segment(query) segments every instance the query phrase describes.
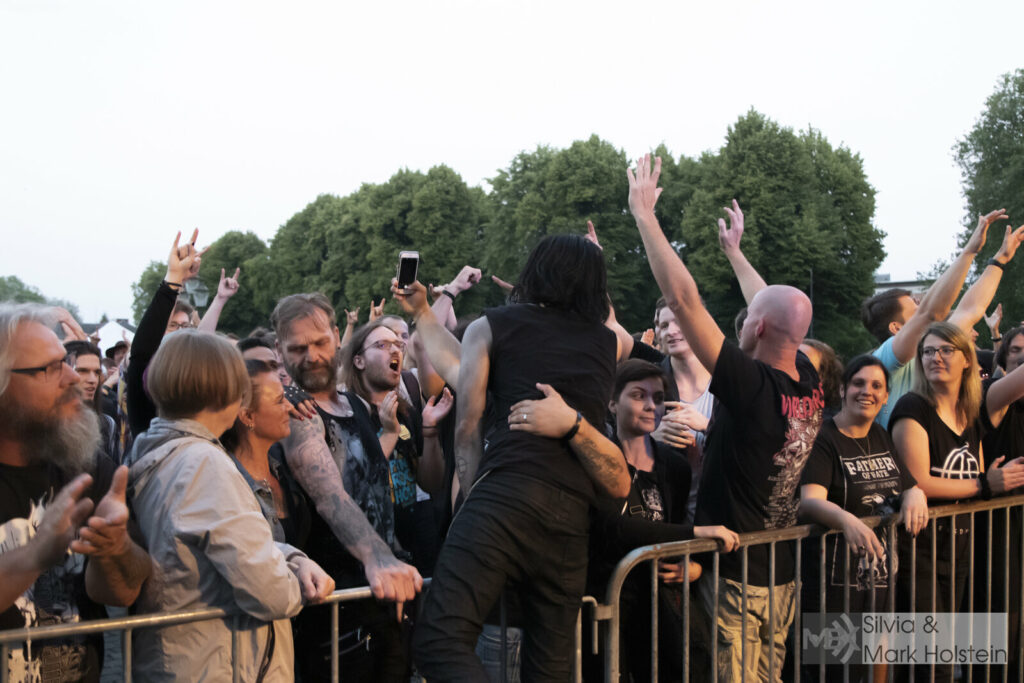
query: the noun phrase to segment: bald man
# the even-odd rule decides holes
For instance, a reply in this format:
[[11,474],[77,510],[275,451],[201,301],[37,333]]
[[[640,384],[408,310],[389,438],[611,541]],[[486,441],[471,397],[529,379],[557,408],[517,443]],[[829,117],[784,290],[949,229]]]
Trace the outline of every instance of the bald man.
[[[809,359],[797,350],[811,322],[811,303],[804,293],[790,286],[768,286],[733,263],[748,301],[748,313],[741,330],[739,348],[728,341],[701,302],[694,279],[666,239],[655,216],[654,205],[661,191],[657,185],[662,160],[640,159],[635,176],[629,169],[629,205],[638,225],[652,270],[668,305],[697,358],[712,374],[710,389],[720,402],[707,442],[703,476],[698,496],[695,524],[723,525],[740,533],[791,526],[796,523],[796,487],[822,420],[823,396],[820,380]],[[774,586],[770,585],[768,546],[754,546],[749,549],[746,627],[748,631],[746,653],[742,652],[741,554],[722,554],[719,577],[714,577],[709,560],[698,590],[708,616],[717,627],[717,678],[721,681],[741,680],[743,672],[757,671],[758,680],[780,680],[787,632],[794,616],[794,559],[791,544],[776,545]],[[723,247],[733,261],[727,243],[742,234],[742,213],[736,203],[728,212],[735,234],[721,224]],[[774,615],[769,614],[769,594],[774,592]],[[717,579],[718,605],[715,610],[714,591]]]

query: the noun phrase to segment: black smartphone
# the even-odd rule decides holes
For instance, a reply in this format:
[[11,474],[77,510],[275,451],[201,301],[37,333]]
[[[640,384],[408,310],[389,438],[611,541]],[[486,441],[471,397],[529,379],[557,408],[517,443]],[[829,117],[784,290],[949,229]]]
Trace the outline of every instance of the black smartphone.
[[419,256],[418,251],[401,251],[399,255],[399,263],[397,273],[397,286],[401,289],[406,289],[417,279]]

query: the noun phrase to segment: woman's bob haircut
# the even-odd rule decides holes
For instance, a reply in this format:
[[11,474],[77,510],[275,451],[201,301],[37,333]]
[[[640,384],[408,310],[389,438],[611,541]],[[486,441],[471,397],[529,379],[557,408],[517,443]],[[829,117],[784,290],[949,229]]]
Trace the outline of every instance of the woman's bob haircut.
[[177,419],[192,417],[207,409],[221,410],[239,401],[247,402],[251,389],[251,381],[240,353],[232,342],[216,335],[189,330],[182,330],[166,337],[147,368],[146,387],[162,418]]
[[604,323],[610,311],[607,289],[606,270],[602,250],[580,235],[551,235],[546,237],[532,250],[510,297],[510,303],[533,303],[574,314],[589,322]]

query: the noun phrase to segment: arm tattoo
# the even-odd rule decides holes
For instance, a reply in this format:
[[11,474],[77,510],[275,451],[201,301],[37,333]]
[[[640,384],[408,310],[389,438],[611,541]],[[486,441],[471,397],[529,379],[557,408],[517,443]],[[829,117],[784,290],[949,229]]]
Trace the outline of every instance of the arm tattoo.
[[345,491],[339,469],[324,438],[324,425],[320,415],[310,420],[292,420],[292,433],[284,442],[286,459],[298,482],[314,502],[317,511],[329,525],[335,535],[345,548],[364,564],[369,562],[386,563],[389,558],[394,560],[390,550],[370,524],[363,512]]

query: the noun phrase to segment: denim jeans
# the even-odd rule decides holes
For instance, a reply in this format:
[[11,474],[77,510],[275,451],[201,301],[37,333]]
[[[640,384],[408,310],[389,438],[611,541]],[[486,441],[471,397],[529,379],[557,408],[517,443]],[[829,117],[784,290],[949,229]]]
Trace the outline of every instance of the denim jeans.
[[566,681],[572,671],[574,627],[585,585],[589,517],[587,501],[567,491],[536,479],[500,469],[492,471],[478,481],[451,526],[426,597],[424,611],[414,633],[414,657],[420,671],[430,681],[485,681],[489,675],[474,651],[486,617],[509,582],[519,586],[523,620],[522,681]]
[[[501,626],[485,624],[476,646],[476,652],[488,674],[488,680],[492,683],[520,683],[522,630],[518,628],[507,626],[505,643],[501,642]],[[504,656],[506,666],[505,677],[502,677],[501,662]]]

